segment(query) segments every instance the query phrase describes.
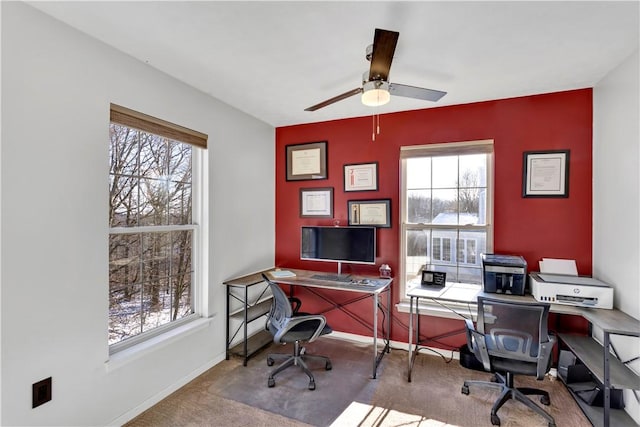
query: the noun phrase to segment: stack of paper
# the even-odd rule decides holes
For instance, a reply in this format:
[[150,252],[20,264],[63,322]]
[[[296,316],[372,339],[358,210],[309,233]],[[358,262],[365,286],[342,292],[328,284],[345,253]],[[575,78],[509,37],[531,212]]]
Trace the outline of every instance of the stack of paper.
[[543,258],[539,263],[540,272],[542,273],[561,274],[577,276],[577,268],[575,260],[559,259],[547,258]]
[[283,270],[277,269],[269,272],[270,275],[275,278],[281,278],[294,277],[297,275],[293,272],[288,270]]

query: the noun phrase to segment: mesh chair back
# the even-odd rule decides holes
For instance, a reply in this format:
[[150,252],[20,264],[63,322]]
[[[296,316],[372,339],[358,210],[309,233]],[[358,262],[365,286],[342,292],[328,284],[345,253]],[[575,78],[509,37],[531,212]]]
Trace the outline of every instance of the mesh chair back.
[[293,310],[290,301],[285,293],[278,284],[268,281],[273,297],[273,301],[270,313],[268,319],[268,329],[274,328],[277,330],[283,329],[287,320],[293,316]]
[[549,341],[547,327],[549,304],[536,304],[497,300],[478,297],[478,315],[477,328],[479,332],[485,335],[485,342],[490,356],[533,362],[537,360],[541,342]]

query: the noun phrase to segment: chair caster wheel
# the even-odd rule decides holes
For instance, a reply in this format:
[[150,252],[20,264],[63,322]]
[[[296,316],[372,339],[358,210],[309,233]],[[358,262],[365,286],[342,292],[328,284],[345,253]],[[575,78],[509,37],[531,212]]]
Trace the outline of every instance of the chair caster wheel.
[[546,396],[544,395],[540,397],[540,403],[547,406],[550,405],[550,400],[549,396]]
[[331,362],[327,361],[325,366],[325,370],[330,371],[328,370],[332,370],[332,366]]
[[315,381],[311,380],[309,383],[308,388],[310,390],[315,390],[316,388]]
[[268,387],[271,388],[275,386],[275,379],[273,378],[269,378],[268,381]]
[[469,387],[465,385],[463,385],[461,389],[461,393],[465,395],[468,395],[469,393]]
[[269,366],[273,366],[274,364],[274,360],[272,358],[268,357],[267,360],[267,365]]
[[491,424],[496,426],[500,426],[500,420],[498,416],[494,414],[491,414]]

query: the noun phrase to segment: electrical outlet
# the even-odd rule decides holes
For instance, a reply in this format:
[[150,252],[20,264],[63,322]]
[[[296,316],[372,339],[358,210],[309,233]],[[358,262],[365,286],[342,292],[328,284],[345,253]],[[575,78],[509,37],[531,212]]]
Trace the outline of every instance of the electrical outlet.
[[32,408],[35,408],[51,400],[52,398],[52,377],[49,377],[33,384],[32,387]]

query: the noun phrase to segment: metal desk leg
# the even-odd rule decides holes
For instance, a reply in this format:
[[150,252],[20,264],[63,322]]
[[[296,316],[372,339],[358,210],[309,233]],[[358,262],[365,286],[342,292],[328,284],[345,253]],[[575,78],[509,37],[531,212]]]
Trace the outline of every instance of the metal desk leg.
[[227,361],[228,360],[230,359],[230,333],[229,329],[230,325],[230,286],[226,286],[227,293],[226,298],[227,296],[226,313],[226,355],[225,357]]
[[375,292],[373,300],[373,373],[372,378],[376,380],[377,368],[377,354],[378,350],[377,345],[377,336],[378,314],[377,310],[378,308],[378,294]]
[[391,287],[390,285],[387,289],[387,311],[386,315],[387,319],[387,328],[385,348],[387,353],[390,353],[390,347],[391,325]]
[[243,328],[244,336],[244,340],[243,347],[244,355],[243,366],[247,367],[248,358],[249,360],[248,349],[248,287],[245,287],[244,290],[244,320],[243,318],[244,323]]
[[604,331],[604,341],[603,345],[604,349],[604,412],[604,418],[603,423],[604,427],[609,427],[610,423],[610,356],[610,339],[609,332]]
[[[411,296],[410,299],[409,326],[409,350],[408,373],[408,382],[411,382],[412,369],[417,355],[419,350],[420,340],[420,318],[418,304],[419,306],[419,297],[415,297]],[[415,335],[415,347],[413,344],[413,328],[414,315],[415,317],[416,332]],[[414,312],[414,298],[415,300],[415,315]]]
[[414,298],[410,296],[410,301],[409,324],[408,347],[408,382],[411,382],[412,365],[413,359],[412,355],[413,347],[412,343],[413,333],[413,304]]

